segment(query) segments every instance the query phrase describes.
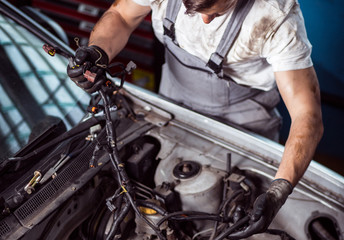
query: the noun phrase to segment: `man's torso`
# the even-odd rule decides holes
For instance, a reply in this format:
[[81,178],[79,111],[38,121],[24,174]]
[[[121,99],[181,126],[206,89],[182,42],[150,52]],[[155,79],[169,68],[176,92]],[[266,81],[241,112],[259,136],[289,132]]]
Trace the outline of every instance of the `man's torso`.
[[[223,66],[225,74],[228,75],[239,84],[247,85],[264,90],[269,90],[275,86],[273,71],[281,71],[299,69],[308,67],[312,65],[310,57],[311,47],[305,32],[302,15],[298,4],[293,0],[256,0],[251,10],[245,20],[241,30],[233,46],[225,58]],[[186,15],[184,6],[182,3],[175,25],[176,39],[180,47],[201,59],[206,63],[209,59],[210,55],[215,52],[221,38],[227,26],[232,13],[231,11],[221,16],[216,18],[209,24],[204,24],[199,13],[197,13],[192,16]],[[152,23],[154,31],[158,39],[163,43],[163,26],[162,22],[165,16],[167,4],[168,0],[133,0],[140,4],[150,4],[152,11]]]

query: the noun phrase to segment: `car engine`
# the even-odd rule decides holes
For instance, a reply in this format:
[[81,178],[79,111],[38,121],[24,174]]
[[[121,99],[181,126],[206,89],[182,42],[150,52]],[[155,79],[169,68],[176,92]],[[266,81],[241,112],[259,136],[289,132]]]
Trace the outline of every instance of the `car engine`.
[[[129,92],[121,90],[121,94],[111,97],[111,105],[107,113],[114,124],[117,154],[120,162],[111,156],[112,152],[109,146],[109,131],[104,110],[88,115],[77,127],[51,138],[60,128],[56,124],[43,131],[33,140],[2,168],[0,233],[1,239],[182,239],[230,239],[230,234],[244,228],[248,222],[253,203],[257,196],[266,190],[277,168],[273,162],[267,163],[244,148],[240,149],[217,136],[213,136],[202,129],[197,129],[179,120],[176,116],[163,109],[134,96]],[[305,188],[294,192],[295,197],[287,201],[285,208],[290,209],[294,208],[307,213],[303,216],[293,214],[290,210],[281,211],[267,231],[253,236],[248,239],[300,239],[305,236],[316,240],[325,233],[336,239],[342,239],[338,222],[344,215],[332,209],[340,208],[340,204],[333,201],[327,204],[334,204],[332,208],[327,208],[319,201],[309,194],[310,189]],[[302,229],[287,225],[285,219],[295,219],[304,225]],[[206,123],[213,120],[203,117],[199,119]],[[312,208],[322,209],[322,213],[315,211],[310,214]],[[305,200],[312,204],[304,205]]]

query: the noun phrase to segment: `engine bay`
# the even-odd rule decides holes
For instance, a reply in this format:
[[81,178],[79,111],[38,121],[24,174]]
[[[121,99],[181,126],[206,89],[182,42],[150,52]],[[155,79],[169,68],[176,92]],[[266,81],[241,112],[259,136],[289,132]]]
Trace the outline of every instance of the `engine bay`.
[[[65,72],[66,65],[79,68],[89,81],[94,82],[97,76],[86,65],[78,66],[73,63],[73,51],[50,35],[35,22],[3,0],[0,11],[5,15],[2,30],[6,33],[1,56],[9,55],[3,59],[4,83],[8,96],[0,89],[7,109],[11,116],[1,120],[1,127],[6,123],[16,134],[7,134],[0,160],[0,239],[56,239],[60,240],[89,239],[177,240],[210,239],[238,239],[231,235],[245,229],[251,219],[253,204],[258,195],[265,192],[273,180],[284,151],[282,145],[236,126],[229,126],[179,105],[156,94],[125,82],[125,78],[136,65],[130,61],[126,67],[121,63],[110,64],[102,72],[97,91],[86,98],[79,98],[82,90],[74,86],[66,86],[71,83]],[[247,238],[273,240],[277,239],[344,240],[344,178],[312,160],[304,175],[295,188],[266,231]],[[42,44],[49,58],[57,53],[66,59],[48,60],[42,53]],[[112,67],[120,69],[114,75],[109,71]],[[84,116],[84,110],[87,106],[88,113]],[[31,68],[20,68],[24,64]],[[22,112],[17,110],[17,105],[21,107]]]
[[[103,112],[89,116],[75,128],[60,135],[48,145],[44,144],[50,130],[44,132],[34,141],[36,151],[23,150],[14,157],[30,159],[8,166],[1,188],[1,204],[0,233],[1,239],[214,239],[231,239],[230,234],[243,228],[249,219],[250,212],[254,201],[258,195],[266,190],[278,166],[272,162],[267,162],[251,153],[248,149],[235,147],[218,136],[214,136],[184,123],[167,111],[136,98],[125,92],[119,99],[115,99],[110,114],[115,125],[118,153],[118,157],[124,161],[119,164],[114,164],[106,145],[108,134]],[[292,195],[265,233],[255,235],[248,239],[318,239],[326,232],[335,239],[343,239],[339,224],[344,218],[340,201],[334,201],[301,185]],[[119,185],[119,172],[124,170],[128,178]],[[124,197],[130,190],[131,198]]]

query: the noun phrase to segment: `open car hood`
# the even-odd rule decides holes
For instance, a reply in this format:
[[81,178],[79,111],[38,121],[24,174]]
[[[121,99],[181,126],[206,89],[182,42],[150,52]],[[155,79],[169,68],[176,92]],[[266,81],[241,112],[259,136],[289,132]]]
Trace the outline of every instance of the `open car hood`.
[[[134,186],[133,199],[139,207],[139,212],[129,210],[118,224],[123,239],[157,239],[156,230],[152,229],[145,219],[151,224],[159,225],[160,230],[172,239],[208,239],[214,228],[214,221],[219,222],[218,233],[233,224],[238,209],[245,209],[246,216],[250,211],[255,197],[266,190],[274,176],[281,160],[284,149],[282,145],[257,135],[234,128],[175,104],[158,95],[126,82],[123,88],[111,98],[111,118],[116,130],[116,142],[122,164],[114,164],[106,144],[108,133],[103,110],[93,114],[88,114],[74,126],[51,137],[51,131],[40,133],[27,145],[18,152],[3,165],[0,177],[1,182],[0,201],[1,212],[0,219],[0,239],[71,239],[75,238],[100,239],[108,237],[123,205],[115,203],[127,192],[125,184],[118,182],[118,171],[124,168]],[[344,211],[344,178],[336,173],[312,160],[305,174],[275,218],[267,232],[253,236],[248,239],[320,239],[320,235],[329,236],[339,240],[343,239]],[[226,205],[227,222],[217,214],[221,204]],[[56,39],[48,34],[44,38],[52,44],[61,45],[48,39]],[[177,216],[172,215],[177,212],[181,213]]]

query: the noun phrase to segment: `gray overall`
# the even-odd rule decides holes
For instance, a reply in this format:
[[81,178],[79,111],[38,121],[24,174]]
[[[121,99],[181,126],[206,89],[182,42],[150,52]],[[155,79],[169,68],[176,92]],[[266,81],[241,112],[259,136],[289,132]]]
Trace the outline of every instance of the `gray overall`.
[[222,64],[224,57],[230,49],[241,27],[243,21],[255,0],[239,1],[234,11],[226,29],[216,50],[211,56],[208,63],[180,48],[175,38],[174,25],[176,18],[182,4],[182,0],[169,0],[164,21],[164,29],[165,61],[162,71],[162,75],[159,93],[164,96],[195,111],[199,112],[233,126],[250,130],[267,137],[276,140],[281,124],[281,119],[275,108],[281,98],[276,88],[267,92],[240,85],[231,80],[229,76],[224,76],[222,68]]

